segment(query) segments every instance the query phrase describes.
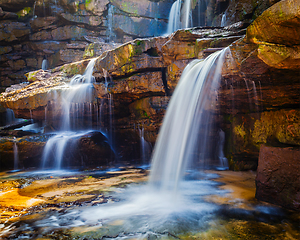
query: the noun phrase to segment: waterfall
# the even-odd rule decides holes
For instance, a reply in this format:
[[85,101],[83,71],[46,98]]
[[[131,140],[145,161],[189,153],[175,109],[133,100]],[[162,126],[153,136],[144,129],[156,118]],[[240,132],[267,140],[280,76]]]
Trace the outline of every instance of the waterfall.
[[42,70],[47,70],[48,68],[48,61],[45,57],[42,62]]
[[221,27],[225,27],[226,21],[226,12],[224,12],[224,14],[222,16],[221,23]]
[[175,31],[181,28],[180,16],[181,8],[181,0],[176,0],[173,4],[170,11],[169,15],[169,19],[168,24],[167,34],[170,34]]
[[113,40],[114,36],[113,28],[114,24],[114,6],[110,4],[108,8],[108,13],[107,17],[108,25],[108,40],[109,42]]
[[[95,62],[97,58],[93,58],[89,63],[83,75],[76,75],[71,79],[67,89],[63,92],[61,97],[62,117],[62,123],[60,127],[60,132],[54,136],[49,139],[46,144],[43,152],[42,161],[42,168],[46,167],[52,162],[52,166],[56,169],[61,169],[64,153],[68,143],[71,139],[75,139],[80,137],[89,132],[92,128],[91,124],[85,124],[83,123],[85,116],[85,114],[90,115],[92,114],[92,109],[93,89],[94,91],[93,84],[95,80],[92,75]],[[74,128],[76,129],[81,128],[86,131],[78,132],[74,132],[70,131]],[[74,121],[70,122],[72,117]],[[58,97],[58,94],[53,94]]]
[[[227,48],[212,54],[204,60],[194,60],[186,67],[175,90],[168,107],[154,150],[150,175],[150,185],[162,190],[176,190],[179,183],[188,165],[194,161],[199,161],[204,168],[206,163],[206,159],[210,148],[208,136],[212,127],[213,113],[208,108],[212,107],[216,98],[215,91],[219,86],[220,76],[224,55]],[[200,126],[204,126],[204,131],[199,135]],[[196,155],[200,153],[200,158]]]
[[183,28],[187,28],[192,26],[191,7],[191,0],[185,0],[183,6],[183,10],[182,14],[183,18],[182,26]]
[[19,157],[18,152],[17,140],[15,136],[13,140],[13,145],[14,161],[14,170],[17,170],[18,168]]
[[[190,0],[185,0],[182,4],[182,0],[176,0],[173,4],[170,10],[168,22],[167,34],[170,34],[175,31],[182,28],[188,28],[193,26],[192,13],[191,9],[192,7],[192,1]],[[202,12],[201,5],[201,0],[198,0],[198,25],[201,26],[201,10]]]

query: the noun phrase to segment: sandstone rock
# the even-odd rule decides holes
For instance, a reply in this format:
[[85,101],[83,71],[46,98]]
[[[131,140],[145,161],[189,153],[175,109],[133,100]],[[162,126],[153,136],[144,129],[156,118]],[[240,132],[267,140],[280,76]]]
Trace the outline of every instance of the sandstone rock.
[[54,27],[53,25],[56,20],[57,22],[57,18],[52,16],[42,18],[42,17],[32,19],[30,22],[30,25],[34,32],[40,29],[46,29]]
[[18,17],[18,15],[14,13],[10,12],[3,11],[1,7],[0,8],[0,19],[3,20],[8,20],[17,19]]
[[110,92],[114,94],[125,94],[132,95],[133,98],[135,94],[142,94],[146,95],[147,93],[156,94],[158,93],[165,94],[165,91],[164,86],[162,80],[162,72],[158,71],[160,72],[154,72],[142,73],[136,74],[123,80],[116,80],[113,82],[113,86],[109,88]]
[[103,13],[103,12],[107,10],[107,6],[109,3],[109,1],[107,0],[92,0],[85,3],[85,8],[87,11],[91,11],[93,14],[98,15],[102,15]]
[[22,69],[25,68],[26,64],[24,60],[20,59],[21,60],[13,61],[8,61],[9,65],[11,66],[12,70],[17,71]]
[[257,43],[257,44],[266,42],[276,44],[286,45],[287,46],[298,45],[300,40],[300,34],[297,30],[300,25],[299,17],[300,13],[300,5],[299,1],[295,0],[282,0],[267,10],[260,16],[248,27],[247,32],[247,40],[250,42]]
[[11,46],[6,46],[4,47],[0,47],[0,55],[1,55],[11,52],[13,50]]
[[24,7],[33,6],[35,0],[0,0],[0,7],[4,8],[2,9],[7,9],[7,11],[17,11],[23,9]]
[[64,50],[60,50],[60,61],[64,62],[65,63],[69,63],[82,60],[83,58],[84,51],[80,50],[72,49],[66,49]]
[[275,147],[263,145],[260,150],[256,181],[256,198],[262,201],[266,201],[275,204],[291,209],[299,211],[300,209],[300,149],[291,147]]
[[26,61],[26,65],[29,67],[35,68],[35,70],[38,66],[38,63],[36,59],[34,58],[28,58],[24,61]]
[[26,25],[25,23],[8,21],[9,20],[5,20],[1,22],[0,23],[0,41],[4,41],[9,42],[16,40],[21,37],[26,36],[30,34],[30,30]]
[[75,15],[68,13],[61,13],[60,16],[64,19],[69,21],[72,22],[80,24],[87,24],[95,27],[101,25],[103,22],[102,18],[98,16],[87,16]]
[[283,110],[267,112],[262,113],[260,119],[255,121],[254,128],[252,133],[253,139],[256,143],[267,143],[268,139],[276,139],[278,142],[291,145],[296,145],[300,146],[300,109],[294,110]]
[[43,41],[41,42],[30,42],[27,44],[29,48],[36,52],[37,51],[43,51],[47,50],[55,52],[60,50],[66,48],[66,42],[60,41]]

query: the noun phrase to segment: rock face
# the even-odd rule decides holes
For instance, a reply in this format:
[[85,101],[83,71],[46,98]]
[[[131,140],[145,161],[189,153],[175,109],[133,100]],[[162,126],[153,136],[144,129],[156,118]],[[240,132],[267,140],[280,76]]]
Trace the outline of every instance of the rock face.
[[[0,93],[11,85],[26,81],[25,73],[42,68],[43,60],[47,60],[47,64],[49,69],[68,63],[100,55],[104,51],[112,49],[119,45],[137,38],[159,36],[163,35],[167,30],[168,19],[173,0],[127,0],[123,1],[117,0],[45,0],[41,1],[25,0],[0,0]],[[237,1],[227,0],[213,1],[192,1],[191,12],[193,26],[226,26],[241,21],[248,24],[267,8],[277,1],[261,1],[241,0]],[[294,53],[289,48],[290,54]]]
[[258,169],[257,168],[256,187],[256,195],[257,199],[280,205],[287,208],[300,211],[300,149],[291,147],[272,147],[263,145],[260,149]]
[[[229,70],[225,70],[223,86],[220,92],[220,108],[223,114],[227,131],[227,155],[236,169],[255,169],[257,166],[257,158],[259,151],[260,145],[275,139],[282,143],[294,145],[299,145],[300,136],[298,131],[299,119],[299,108],[300,100],[299,95],[300,83],[299,79],[300,65],[298,62],[299,51],[297,42],[299,43],[297,32],[292,39],[294,28],[298,29],[300,25],[299,21],[300,5],[299,1],[294,1],[280,1],[267,10],[248,27],[245,38],[239,40],[232,44],[230,48],[233,59],[228,58],[225,64]],[[287,30],[287,34],[283,34],[288,25],[293,27]],[[280,9],[285,9],[285,13],[277,14]],[[289,49],[292,51],[283,52]]]

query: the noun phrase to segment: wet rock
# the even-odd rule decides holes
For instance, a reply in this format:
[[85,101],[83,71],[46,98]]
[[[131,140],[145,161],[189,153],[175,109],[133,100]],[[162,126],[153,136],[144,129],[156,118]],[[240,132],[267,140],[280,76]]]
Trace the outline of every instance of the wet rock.
[[115,15],[114,18],[114,31],[118,33],[135,36],[136,37],[146,37],[159,36],[167,27],[167,25],[165,21],[157,19],[152,19],[144,18],[122,15]]
[[300,149],[291,147],[276,147],[263,145],[260,150],[259,161],[257,172],[256,183],[256,198],[262,201],[266,201],[275,204],[280,205],[287,208],[292,209],[299,211],[300,209],[300,161],[299,163],[300,155]]

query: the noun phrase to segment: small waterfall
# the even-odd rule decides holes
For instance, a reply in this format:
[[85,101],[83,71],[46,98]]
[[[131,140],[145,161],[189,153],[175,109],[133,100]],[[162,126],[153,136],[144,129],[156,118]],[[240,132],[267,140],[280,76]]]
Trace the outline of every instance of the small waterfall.
[[42,62],[42,70],[47,70],[48,68],[48,61],[45,57]]
[[198,0],[198,26],[201,26],[201,0]]
[[221,27],[225,27],[226,21],[226,11],[222,16],[221,23]]
[[33,114],[31,109],[29,110],[30,112],[30,117],[32,124],[33,122]]
[[13,145],[14,161],[14,170],[17,170],[18,169],[19,157],[17,142],[17,141],[16,137],[14,137],[13,141]]
[[[93,58],[89,63],[83,75],[75,75],[71,80],[67,89],[63,93],[61,97],[61,106],[55,106],[58,107],[62,107],[62,123],[60,127],[60,132],[54,136],[49,139],[46,144],[43,152],[42,161],[42,168],[49,166],[50,162],[54,163],[53,168],[57,169],[61,169],[65,150],[70,140],[78,138],[89,132],[92,127],[91,124],[84,124],[84,120],[85,114],[92,115],[92,109],[93,83],[95,80],[92,74],[94,65],[97,58]],[[74,132],[70,130],[74,128],[80,128],[84,130],[80,132]],[[57,93],[54,93],[54,96],[57,96]],[[72,117],[74,121],[70,122]]]
[[183,9],[182,16],[183,17],[182,26],[183,28],[187,28],[192,26],[191,8],[191,0],[185,0],[183,5]]
[[16,120],[14,113],[12,109],[6,109],[6,115],[5,117],[6,123],[4,124],[8,125],[14,123]]
[[246,79],[244,79],[245,84],[246,86],[248,97],[248,99],[250,111],[252,111],[252,102],[250,94],[250,91],[248,83]]
[[[154,150],[150,175],[150,185],[161,190],[176,190],[181,179],[188,165],[192,162],[199,161],[204,168],[206,162],[206,158],[210,149],[209,141],[208,137],[212,126],[213,116],[211,109],[207,111],[207,108],[213,108],[214,102],[217,98],[214,94],[219,87],[220,75],[226,49],[212,54],[204,60],[194,60],[186,67],[175,90],[168,107]],[[201,137],[199,132],[201,126],[205,129],[201,131]],[[200,158],[196,155],[200,153]]]
[[223,147],[224,149],[225,139],[225,132],[221,129],[219,129],[219,136],[218,153],[219,165],[219,169],[228,169],[228,161],[224,154]]
[[108,26],[108,42],[113,41],[114,37],[113,27],[114,25],[114,7],[111,3],[108,8],[108,13],[107,18],[108,24],[107,22]]
[[175,31],[181,28],[180,15],[181,17],[181,7],[182,1],[180,0],[176,0],[173,4],[170,11],[169,15],[169,19],[168,24],[167,34],[170,34]]
[[33,19],[37,18],[36,14],[35,16],[36,6],[36,2],[38,1],[35,1],[33,7]]
[[140,138],[140,152],[141,156],[142,164],[146,164],[148,162],[150,155],[151,151],[151,147],[149,143],[145,140],[144,130],[144,126],[142,126],[142,127],[138,129]]
[[259,108],[258,97],[255,83],[253,80],[252,82],[254,95],[254,99],[255,103],[256,112],[259,113]]

